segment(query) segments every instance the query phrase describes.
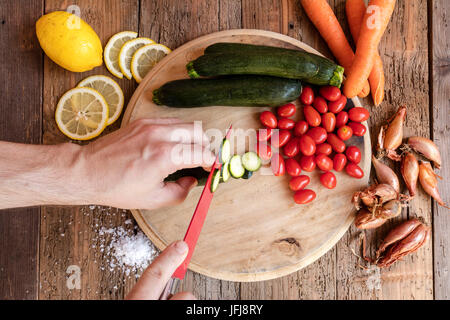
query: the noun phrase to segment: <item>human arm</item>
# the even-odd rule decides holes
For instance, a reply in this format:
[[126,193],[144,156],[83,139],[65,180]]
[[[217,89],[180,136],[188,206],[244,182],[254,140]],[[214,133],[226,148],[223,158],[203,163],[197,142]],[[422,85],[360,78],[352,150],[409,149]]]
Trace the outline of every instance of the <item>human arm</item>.
[[208,139],[202,131],[196,130],[193,123],[184,123],[174,119],[142,119],[101,138],[85,146],[68,143],[51,146],[28,145],[5,142],[0,142],[0,209],[39,205],[80,205],[93,204],[113,206],[123,208],[144,208],[151,209],[184,201],[190,189],[196,185],[196,179],[187,176],[175,182],[162,182],[167,175],[182,168],[203,166],[208,168],[214,161],[214,156],[207,146]]

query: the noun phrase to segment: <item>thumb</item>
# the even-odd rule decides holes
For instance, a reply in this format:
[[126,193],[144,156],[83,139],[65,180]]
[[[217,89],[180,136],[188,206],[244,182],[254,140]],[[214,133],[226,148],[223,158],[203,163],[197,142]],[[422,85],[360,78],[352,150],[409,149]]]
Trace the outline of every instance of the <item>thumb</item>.
[[198,183],[197,179],[193,177],[187,176],[189,177],[183,177],[174,182],[165,182],[161,192],[162,194],[162,205],[171,205],[178,204],[184,201],[188,194],[191,189],[195,187]]

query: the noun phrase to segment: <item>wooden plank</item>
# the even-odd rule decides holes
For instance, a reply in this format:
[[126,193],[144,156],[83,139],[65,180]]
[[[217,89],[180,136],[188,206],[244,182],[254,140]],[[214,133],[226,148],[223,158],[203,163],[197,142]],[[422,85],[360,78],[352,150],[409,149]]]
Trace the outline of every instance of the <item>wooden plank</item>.
[[[404,133],[405,137],[413,135],[428,137],[430,132],[429,109],[427,20],[427,2],[406,0],[397,2],[393,17],[380,44],[380,54],[384,63],[386,79],[386,99],[378,108],[374,107],[370,100],[366,100],[371,111],[370,126],[373,142],[381,124],[403,104],[408,105],[408,113]],[[429,299],[433,297],[432,245],[430,241],[416,253],[412,254],[389,268],[383,269],[379,275],[376,270],[369,271],[360,269],[357,265],[358,259],[348,252],[351,247],[358,248],[357,240],[360,233],[353,227],[338,245],[337,260],[337,281],[338,299]],[[373,231],[366,232],[372,256],[376,247],[389,230],[400,221],[410,217],[422,217],[426,223],[431,224],[431,210],[429,198],[420,190],[418,196],[411,202],[408,210],[404,210],[401,216]],[[344,26],[345,20],[338,9],[339,19]],[[342,8],[344,0],[339,2],[338,7]],[[398,171],[399,165],[390,162]]]
[[[42,54],[35,33],[34,23],[43,12],[43,1],[34,1],[25,8],[17,2],[0,0],[0,73],[2,77],[0,84],[0,95],[3,101],[0,107],[0,140],[38,144],[41,140],[41,112],[42,90]],[[0,211],[0,300],[9,299],[36,299],[38,295],[39,231],[39,208],[25,208]]]
[[[98,239],[98,235],[100,227],[111,228],[120,226],[127,227],[134,227],[123,222],[132,217],[128,212],[113,208],[93,206],[87,207],[43,207],[41,218],[40,283],[39,299],[122,299],[136,281],[133,273],[128,276],[116,269],[110,270],[109,265],[110,261],[102,251]],[[138,31],[139,0],[112,0],[107,2],[83,0],[76,1],[46,0],[45,13],[57,10],[65,10],[70,5],[77,5],[81,11],[81,18],[91,25],[99,36],[104,47],[110,36],[118,32],[128,30]],[[109,73],[104,65],[88,72],[80,73],[73,73],[60,68],[45,56],[44,64],[44,144],[52,144],[69,141],[57,129],[54,119],[54,110],[58,100],[64,92],[74,87],[81,79],[94,74],[103,74],[114,78],[119,84],[124,92],[126,104],[136,87],[135,82],[126,79],[118,80]],[[70,264],[81,268],[81,289],[69,289],[66,283],[68,276],[66,272]],[[119,128],[121,119],[107,129],[106,133]]]
[[[431,97],[432,115],[432,137],[440,149],[443,159],[443,164],[438,174],[446,178],[450,177],[450,162],[447,157],[450,153],[450,140],[448,126],[450,122],[449,111],[450,81],[450,27],[447,20],[450,19],[450,5],[449,1],[441,0],[437,1],[429,1],[429,11],[431,24],[430,31],[432,38],[431,49],[432,47],[431,66],[431,87],[432,93]],[[433,206],[434,250],[434,295],[435,299],[450,299],[450,240],[448,236],[448,230],[450,230],[450,219],[449,210],[439,206],[434,201]],[[445,203],[450,203],[450,187],[448,183],[440,181],[439,186],[441,195]]]

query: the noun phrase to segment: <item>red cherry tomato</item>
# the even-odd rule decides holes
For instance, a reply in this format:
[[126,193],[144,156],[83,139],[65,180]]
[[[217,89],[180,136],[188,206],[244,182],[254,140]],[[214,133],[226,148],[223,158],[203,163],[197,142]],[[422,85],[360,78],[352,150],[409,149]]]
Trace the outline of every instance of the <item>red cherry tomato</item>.
[[330,144],[326,143],[323,143],[316,145],[316,155],[322,153],[320,154],[330,155],[332,152],[332,148]]
[[336,153],[333,159],[333,169],[338,172],[342,171],[346,165],[347,163],[347,159],[345,155],[341,153]]
[[330,102],[328,103],[328,107],[329,111],[335,113],[335,114],[341,112],[345,107],[347,103],[347,98],[343,95],[341,95],[336,101]]
[[366,128],[363,124],[356,122],[352,122],[352,121],[347,124],[353,130],[353,134],[356,136],[364,136],[364,135],[366,132]]
[[281,129],[289,130],[293,129],[295,125],[295,121],[291,119],[287,118],[279,118],[278,121],[278,128]]
[[277,108],[277,112],[278,116],[283,117],[290,117],[294,115],[296,111],[296,107],[294,104],[290,103],[286,104]]
[[316,194],[313,190],[307,189],[301,189],[303,190],[296,191],[296,192],[294,195],[294,201],[298,204],[304,204],[308,203],[312,201],[316,198]]
[[318,168],[324,171],[329,171],[333,169],[333,162],[327,155],[323,154],[319,154],[315,157],[315,161]]
[[364,173],[362,169],[356,164],[351,162],[349,162],[345,168],[347,174],[355,178],[361,179],[364,175]]
[[296,177],[294,176],[299,176],[301,172],[301,168],[299,164],[296,160],[292,158],[287,158],[289,159],[285,159],[285,163],[286,171],[289,175]]
[[294,135],[296,136],[300,136],[306,133],[309,127],[307,122],[303,120],[297,122],[294,128]]
[[328,105],[325,99],[319,96],[314,99],[313,106],[318,112],[322,113],[326,113],[328,110]]
[[356,107],[352,108],[348,111],[350,120],[356,122],[360,122],[364,121],[368,119],[370,115],[368,110],[364,108],[360,107]]
[[275,147],[275,148],[279,148],[282,147],[287,144],[287,143],[290,139],[292,135],[290,131],[288,130],[278,130],[278,136],[276,133],[272,135],[271,141],[271,145]]
[[312,172],[316,168],[315,157],[313,156],[301,156],[299,164],[300,162],[301,169],[308,172]]
[[334,114],[330,112],[328,112],[322,115],[322,127],[328,132],[333,132],[335,128],[336,124],[336,118]]
[[288,157],[292,157],[296,156],[299,152],[300,150],[299,145],[298,138],[291,138],[284,147],[283,150],[284,154]]
[[316,145],[314,141],[311,137],[307,135],[304,135],[299,138],[299,143],[298,141],[299,148],[303,155],[309,156],[314,154],[316,150]]
[[312,88],[308,86],[307,86],[305,87],[304,87],[300,96],[300,100],[303,105],[310,105],[313,103],[314,99],[314,93]]
[[335,101],[341,97],[341,90],[338,88],[334,86],[324,86],[319,89],[319,91],[320,95],[329,101]]
[[310,180],[311,179],[307,176],[305,175],[301,175],[292,178],[289,183],[289,186],[291,190],[296,191],[303,189],[309,184]]
[[361,152],[359,148],[355,146],[350,146],[346,148],[345,154],[348,160],[356,164],[358,164],[361,160],[362,156]]
[[340,111],[336,116],[336,127],[339,128],[347,124],[348,120],[348,113],[345,111]]
[[261,123],[267,127],[274,129],[277,127],[277,119],[275,115],[272,112],[268,111],[263,111],[260,115],[260,119]]
[[353,134],[353,130],[348,126],[344,125],[337,130],[337,134],[340,139],[344,141],[345,141],[351,138]]
[[257,145],[257,153],[261,159],[266,160],[270,160],[272,156],[272,150],[270,146],[267,143],[263,142],[258,142]]
[[326,141],[327,137],[327,132],[324,128],[320,127],[313,127],[308,130],[306,134],[307,135],[309,136],[314,140],[315,144],[320,144]]
[[320,176],[320,180],[323,186],[329,189],[331,189],[335,188],[337,183],[336,176],[331,172],[329,171],[324,173]]
[[273,133],[273,130],[270,128],[266,128],[262,129],[259,129],[257,132],[257,140],[260,141],[265,141],[269,140]]
[[271,161],[271,169],[275,176],[281,176],[285,174],[285,162],[283,157],[278,153],[275,153]]
[[345,144],[336,134],[332,133],[328,133],[327,140],[327,141],[332,147],[335,152],[340,153],[344,152],[346,147]]
[[305,106],[303,109],[305,119],[309,125],[310,126],[315,127],[320,125],[321,121],[321,117],[320,115],[313,107],[309,106]]

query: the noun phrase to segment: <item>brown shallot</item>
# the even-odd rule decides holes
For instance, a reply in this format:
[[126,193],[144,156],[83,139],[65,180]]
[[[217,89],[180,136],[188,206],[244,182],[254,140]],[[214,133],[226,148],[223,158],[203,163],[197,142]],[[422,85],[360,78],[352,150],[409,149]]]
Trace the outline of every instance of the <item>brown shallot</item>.
[[401,166],[401,173],[408,189],[409,190],[410,198],[412,198],[416,195],[417,187],[417,182],[419,175],[419,164],[415,156],[410,152],[405,152],[402,157]]
[[403,134],[403,125],[405,120],[406,114],[406,106],[400,106],[395,115],[391,119],[388,124],[384,126],[380,129],[380,133],[378,139],[378,148],[379,156],[385,155],[389,158],[396,161],[400,161],[401,159],[400,155],[397,154],[396,149],[402,144]]
[[400,240],[413,231],[417,226],[421,224],[422,223],[416,218],[405,221],[391,230],[383,241],[378,250],[377,249],[376,257],[378,258],[382,252],[384,252],[388,246]]
[[441,165],[441,156],[438,148],[434,142],[429,139],[422,137],[414,136],[416,137],[409,137],[407,141],[407,146],[408,146],[415,151],[421,154],[433,162],[437,169],[439,169]]
[[[377,262],[377,266],[381,268],[390,266],[395,262],[405,256],[419,249],[428,239],[431,233],[431,228],[419,222],[414,228],[402,228],[402,225],[399,226],[393,229],[387,238],[392,234],[391,238],[390,245],[386,252]],[[385,250],[378,250],[378,255],[381,255]],[[386,244],[383,248],[387,248]]]
[[400,201],[398,200],[390,200],[390,201],[383,203],[383,205],[379,207],[376,207],[373,213],[374,216],[378,218],[389,219],[396,217],[401,213],[402,209],[402,205]]
[[396,173],[389,167],[372,155],[372,163],[375,169],[376,175],[379,183],[383,184],[387,184],[393,187],[396,192],[400,192],[400,185],[398,177]]
[[359,229],[372,229],[377,228],[383,224],[388,220],[386,219],[374,216],[372,213],[367,210],[368,209],[362,208],[357,214],[355,220],[355,226]]
[[437,181],[436,177],[442,178],[437,175],[433,170],[429,162],[424,161],[420,161],[419,168],[419,180],[421,185],[425,192],[436,200],[438,204],[446,208],[449,208],[443,201],[439,193],[438,188]]
[[399,195],[398,194],[393,187],[387,184],[374,184],[362,191],[359,191],[354,193],[352,201],[358,211],[361,207],[360,202],[361,202],[368,207],[372,207],[380,205],[387,201],[397,199]]

